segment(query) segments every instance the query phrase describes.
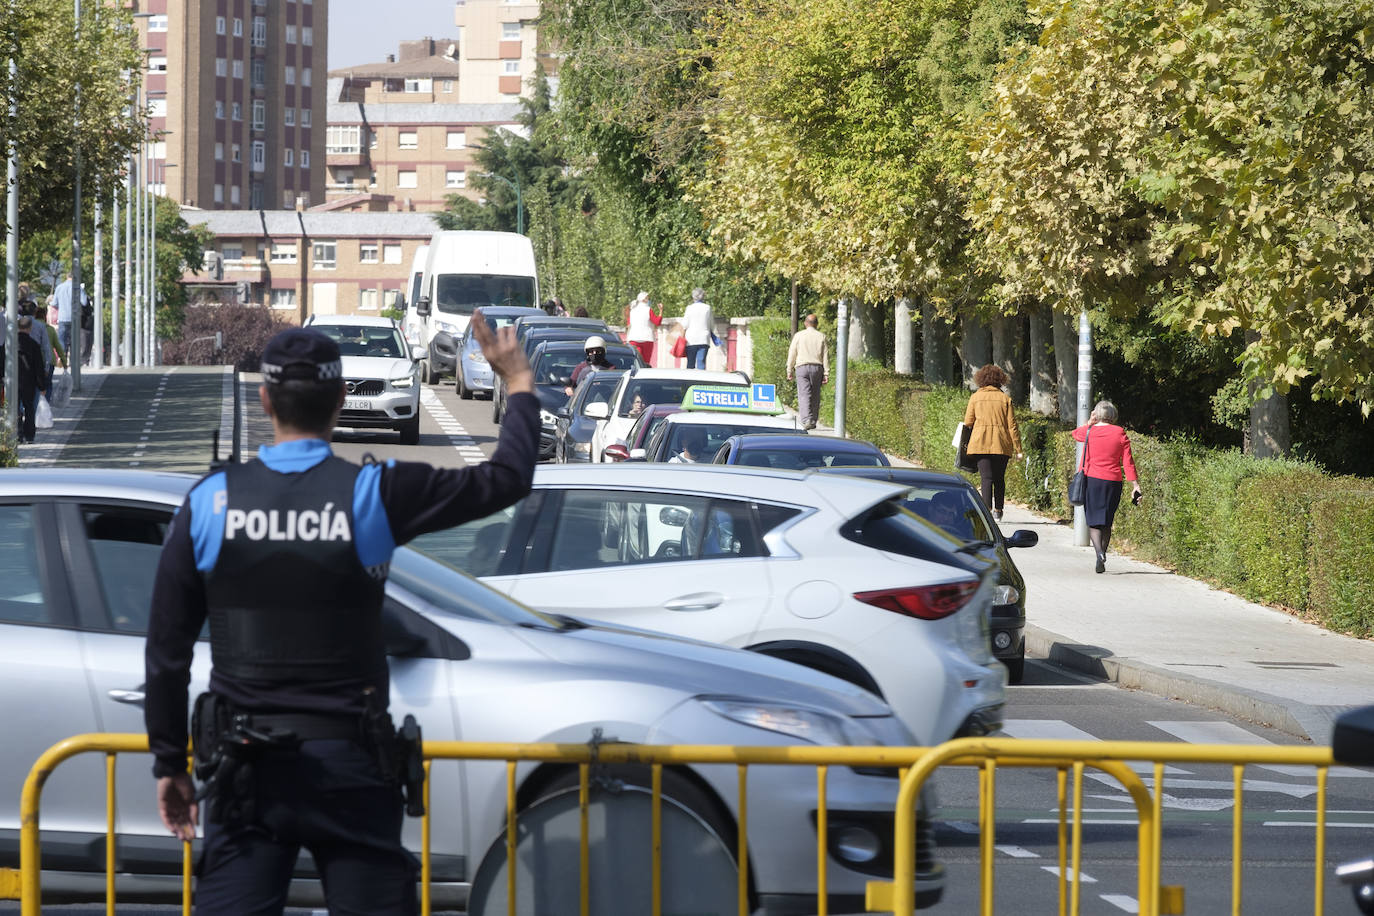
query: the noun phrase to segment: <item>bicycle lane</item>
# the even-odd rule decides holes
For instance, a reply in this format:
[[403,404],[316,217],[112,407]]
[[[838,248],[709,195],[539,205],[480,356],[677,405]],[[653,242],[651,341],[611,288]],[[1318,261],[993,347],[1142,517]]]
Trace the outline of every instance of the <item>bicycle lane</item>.
[[[96,392],[82,408],[59,451],[40,460],[21,463],[39,466],[127,468],[198,473],[207,471],[213,456],[213,434],[222,427],[225,369],[221,367],[193,367],[177,366],[112,370],[105,373]],[[221,443],[221,454],[228,451],[228,443]]]

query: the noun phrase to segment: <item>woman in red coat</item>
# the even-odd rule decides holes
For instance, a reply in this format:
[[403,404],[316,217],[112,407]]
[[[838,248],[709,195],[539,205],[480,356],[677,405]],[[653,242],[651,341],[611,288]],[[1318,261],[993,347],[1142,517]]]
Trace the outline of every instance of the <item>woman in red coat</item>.
[[1074,439],[1085,444],[1080,468],[1084,471],[1087,485],[1084,506],[1090,539],[1096,555],[1095,572],[1103,573],[1114,517],[1121,499],[1123,474],[1133,485],[1132,501],[1138,501],[1141,492],[1128,438],[1123,428],[1117,425],[1118,411],[1112,403],[1104,400],[1095,405],[1088,424],[1073,431]]

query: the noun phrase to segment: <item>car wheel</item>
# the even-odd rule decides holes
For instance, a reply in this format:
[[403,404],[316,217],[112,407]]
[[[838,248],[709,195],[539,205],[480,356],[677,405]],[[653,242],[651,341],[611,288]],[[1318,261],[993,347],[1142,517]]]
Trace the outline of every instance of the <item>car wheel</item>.
[[497,398],[495,394],[493,394],[492,401],[492,419],[493,423],[499,424],[501,419],[500,401]]
[[420,360],[420,376],[422,384],[433,384],[435,380],[432,372],[430,360],[426,359]]
[[455,372],[455,385],[460,398],[464,400],[471,400],[474,392],[465,385],[462,371]]
[[397,428],[400,435],[401,444],[406,445],[415,445],[419,443],[420,433],[420,416],[417,414],[409,420],[403,422]]
[[1001,660],[1008,670],[1008,679],[1010,684],[1020,684],[1023,680],[1025,668],[1025,650],[1023,642],[1020,654],[1017,658]]
[[[648,766],[594,766],[589,786],[588,831],[590,912],[613,916],[639,916],[652,911],[651,843],[652,793]],[[733,850],[735,832],[727,815],[710,795],[682,774],[666,769],[662,773],[661,911],[721,913],[736,911],[738,871]],[[580,899],[580,825],[578,772],[570,769],[540,791],[538,797],[517,815],[515,914],[566,912],[570,901]],[[473,879],[466,912],[472,916],[502,916],[509,912],[505,830],[488,849]]]

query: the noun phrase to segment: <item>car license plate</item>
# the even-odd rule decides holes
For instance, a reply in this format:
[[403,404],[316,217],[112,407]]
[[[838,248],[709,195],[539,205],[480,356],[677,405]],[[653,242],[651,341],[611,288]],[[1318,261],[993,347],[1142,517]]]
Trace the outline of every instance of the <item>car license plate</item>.
[[371,401],[362,399],[352,398],[345,398],[344,410],[371,410],[372,406]]

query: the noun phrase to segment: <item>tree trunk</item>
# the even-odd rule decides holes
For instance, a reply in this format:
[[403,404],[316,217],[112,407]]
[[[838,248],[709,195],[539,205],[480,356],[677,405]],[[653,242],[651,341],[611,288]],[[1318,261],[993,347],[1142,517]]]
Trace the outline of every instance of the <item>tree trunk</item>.
[[1049,307],[1043,304],[1037,304],[1029,308],[1030,383],[1029,390],[1029,407],[1033,412],[1046,416],[1053,416],[1056,412],[1056,381],[1053,358],[1052,319]]
[[1004,316],[997,317],[992,324],[993,362],[1002,369],[1008,378],[1007,390],[1014,404],[1021,404],[1025,402],[1028,388],[1024,364],[1025,336],[1023,330],[1023,320],[1020,315]]
[[855,298],[851,300],[851,317],[848,353],[851,361],[864,359],[878,361],[882,360],[881,316],[876,305]]
[[862,312],[866,305],[856,298],[850,298],[850,310],[848,344],[848,358],[851,363],[864,357],[866,350],[865,331],[866,323],[863,319]]
[[1059,419],[1063,422],[1076,424],[1077,416],[1077,334],[1074,318],[1057,310],[1052,315],[1054,355],[1057,383]]
[[[1245,452],[1256,458],[1288,457],[1291,449],[1291,437],[1287,396],[1275,393],[1266,398],[1257,400],[1251,405],[1245,439]],[[1258,340],[1260,335],[1256,332],[1248,331],[1245,338],[1251,342]],[[1253,397],[1258,387],[1253,382],[1249,388]]]
[[894,320],[894,367],[896,374],[910,376],[914,374],[914,331],[911,312],[911,298],[903,297],[897,301]]
[[963,383],[971,390],[976,388],[973,378],[978,369],[992,361],[991,334],[987,324],[977,317],[965,316],[962,321],[961,357],[963,362]]
[[922,319],[922,336],[923,372],[925,381],[934,385],[954,385],[953,354],[950,341],[950,323],[937,316],[934,306],[927,302],[923,302],[921,307]]

